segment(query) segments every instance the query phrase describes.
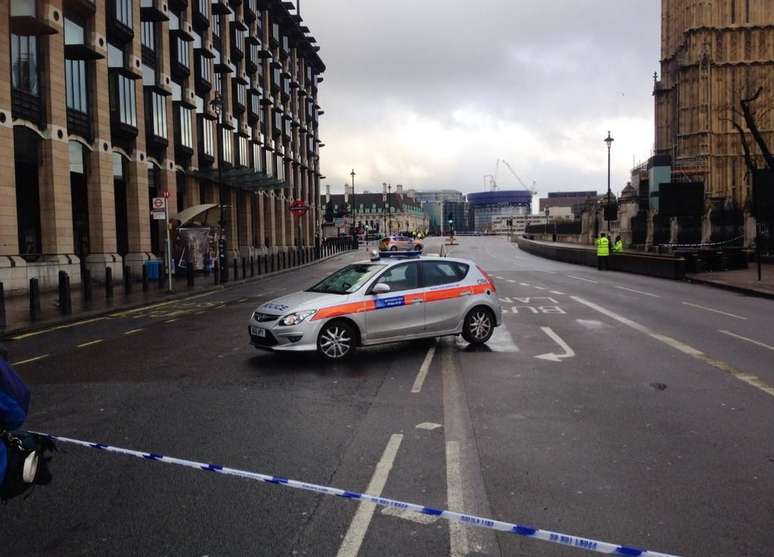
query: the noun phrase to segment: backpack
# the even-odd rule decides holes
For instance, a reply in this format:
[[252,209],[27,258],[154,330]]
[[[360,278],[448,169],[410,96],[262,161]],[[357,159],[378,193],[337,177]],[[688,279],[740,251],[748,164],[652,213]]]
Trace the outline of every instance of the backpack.
[[0,501],[5,502],[25,493],[34,485],[48,485],[51,481],[52,477],[48,467],[51,458],[45,455],[49,452],[56,451],[56,446],[50,438],[40,435],[26,432],[12,433],[5,432],[0,440],[7,447],[7,461],[5,477],[0,485]]

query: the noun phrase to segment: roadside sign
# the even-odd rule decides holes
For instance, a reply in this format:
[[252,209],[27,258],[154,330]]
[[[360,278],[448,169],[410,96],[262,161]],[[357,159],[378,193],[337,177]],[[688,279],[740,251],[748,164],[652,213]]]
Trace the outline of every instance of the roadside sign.
[[308,207],[303,200],[298,199],[292,202],[290,206],[290,210],[293,215],[297,217],[303,216],[308,212]]
[[152,209],[155,211],[163,211],[165,208],[165,198],[163,197],[154,197],[152,200]]
[[166,214],[163,210],[161,211],[154,210],[151,214],[152,214],[152,220],[165,220],[166,218]]

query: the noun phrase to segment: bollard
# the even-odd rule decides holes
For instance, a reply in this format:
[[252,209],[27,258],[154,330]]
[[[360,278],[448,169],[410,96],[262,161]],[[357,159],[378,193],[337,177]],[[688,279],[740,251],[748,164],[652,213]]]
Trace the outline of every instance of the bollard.
[[39,319],[41,313],[39,283],[37,278],[31,278],[29,282],[29,301],[30,319],[34,321]]
[[217,285],[220,283],[220,266],[221,265],[217,264],[213,266],[213,270],[214,284]]
[[148,290],[149,286],[148,281],[148,266],[143,264],[142,269],[142,288],[143,292],[149,291]]
[[220,279],[222,284],[228,283],[229,278],[229,271],[227,262],[225,254],[222,254],[222,259],[220,273]]
[[109,300],[113,298],[113,289],[112,268],[107,266],[105,269],[105,289],[106,299]]
[[69,275],[65,273],[64,278],[64,294],[63,305],[62,310],[65,315],[70,315],[72,312],[71,284]]
[[276,268],[276,260],[275,262],[276,254],[274,253],[272,253],[270,257],[270,272],[274,272]]
[[265,253],[263,257],[262,274],[266,274],[270,271],[268,271],[269,267],[269,255]]
[[86,268],[82,271],[82,298],[83,302],[87,303],[92,300],[92,287],[91,274],[90,269]]
[[189,288],[194,286],[195,282],[194,271],[191,260],[186,260],[186,271],[187,285]]
[[4,329],[7,324],[5,307],[4,292],[4,287],[2,282],[0,282],[0,329]]
[[234,258],[232,263],[233,273],[233,280],[238,280],[238,263],[236,258]]
[[282,270],[287,269],[288,265],[288,259],[289,261],[288,252],[283,250],[282,255]]
[[246,268],[246,258],[244,257],[242,257],[242,279],[244,279],[247,277]]
[[250,258],[250,269],[251,277],[255,277],[255,261],[254,256],[251,255]]
[[66,275],[65,271],[61,270],[58,273],[58,305],[60,312],[64,313],[64,309],[65,301],[64,303],[65,295],[65,289]]
[[131,293],[131,269],[128,265],[124,267],[124,295]]

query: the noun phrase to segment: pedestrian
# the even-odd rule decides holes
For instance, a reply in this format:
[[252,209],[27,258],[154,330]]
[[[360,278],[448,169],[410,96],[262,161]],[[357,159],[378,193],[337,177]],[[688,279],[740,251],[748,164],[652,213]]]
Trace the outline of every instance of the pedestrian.
[[613,248],[613,252],[615,253],[619,253],[623,252],[624,248],[623,239],[622,241],[622,239],[620,235],[616,237]]
[[598,270],[609,270],[610,243],[608,238],[605,233],[601,233],[599,238],[596,240],[596,244],[598,265]]

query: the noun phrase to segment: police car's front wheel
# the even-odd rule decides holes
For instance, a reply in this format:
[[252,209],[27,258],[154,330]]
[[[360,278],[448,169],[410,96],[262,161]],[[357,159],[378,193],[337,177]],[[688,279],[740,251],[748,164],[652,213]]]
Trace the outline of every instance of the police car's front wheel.
[[475,307],[467,315],[464,322],[462,334],[463,338],[469,343],[478,345],[486,343],[491,337],[494,331],[495,323],[494,317],[492,313],[488,308],[480,307]]
[[333,321],[325,324],[319,334],[317,344],[318,351],[326,360],[340,360],[349,356],[355,349],[355,343],[356,335],[352,326],[344,321]]

